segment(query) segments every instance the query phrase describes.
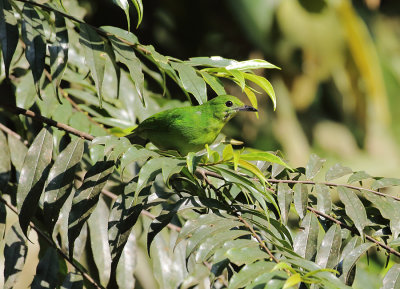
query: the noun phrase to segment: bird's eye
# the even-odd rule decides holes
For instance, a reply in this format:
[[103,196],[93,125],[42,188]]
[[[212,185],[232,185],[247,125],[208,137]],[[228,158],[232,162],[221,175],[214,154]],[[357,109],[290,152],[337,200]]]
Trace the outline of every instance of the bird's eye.
[[233,105],[232,101],[228,101],[225,103],[227,107],[231,107]]

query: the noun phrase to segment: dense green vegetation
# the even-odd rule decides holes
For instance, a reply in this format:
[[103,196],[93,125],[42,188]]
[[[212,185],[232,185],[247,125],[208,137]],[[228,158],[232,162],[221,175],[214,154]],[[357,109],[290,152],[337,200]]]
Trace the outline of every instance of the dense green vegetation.
[[[398,77],[389,52],[382,58],[379,51],[399,46],[396,42],[378,47],[352,4],[347,1],[281,1],[225,1],[217,4],[172,0],[143,7],[142,1],[56,1],[0,0],[1,81],[0,112],[0,191],[1,283],[4,288],[138,288],[361,288],[399,288],[400,197],[395,193],[400,180],[391,176],[398,175],[396,145],[397,118],[390,95]],[[227,93],[236,95],[260,110],[258,115],[237,117],[214,144],[183,156],[173,151],[161,151],[152,145],[133,145],[122,135],[154,113],[170,108],[201,104],[213,97]],[[388,21],[380,15],[374,24],[379,38],[391,33],[380,27]],[[363,170],[386,173],[391,177],[376,177]],[[227,6],[231,14],[216,15]],[[382,166],[369,167],[377,158]],[[317,156],[312,150],[325,156],[326,160]],[[333,163],[340,158],[345,165]],[[214,17],[196,17],[204,13]],[[235,23],[227,15],[237,16]]]

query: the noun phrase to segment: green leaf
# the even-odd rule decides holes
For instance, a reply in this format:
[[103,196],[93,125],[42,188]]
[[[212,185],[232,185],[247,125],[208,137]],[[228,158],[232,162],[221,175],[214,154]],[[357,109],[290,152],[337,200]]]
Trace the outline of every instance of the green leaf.
[[122,256],[118,264],[116,271],[116,279],[118,286],[118,288],[123,289],[133,289],[135,285],[135,279],[134,274],[137,264],[136,257],[137,259],[137,250],[135,234],[131,233],[122,252]]
[[308,189],[306,184],[295,184],[294,189],[294,204],[295,208],[301,219],[303,219],[307,212],[308,200]]
[[20,173],[22,169],[24,160],[27,152],[28,150],[24,144],[20,140],[15,137],[9,134],[8,139],[8,147],[10,151],[11,161],[17,172],[17,179],[19,179]]
[[59,13],[55,12],[55,24],[56,36],[54,42],[48,46],[50,57],[50,68],[52,80],[52,84],[55,88],[57,97],[58,95],[58,88],[61,82],[61,80],[67,66],[68,60],[68,48],[69,42],[68,33],[64,17]]
[[60,211],[72,190],[76,169],[79,164],[83,154],[84,146],[84,140],[80,138],[77,138],[69,144],[58,156],[50,170],[46,183],[44,195],[44,217],[50,227],[49,231],[52,232],[55,224],[58,219]]
[[252,150],[250,151],[252,152],[242,154],[241,153],[240,158],[245,160],[252,161],[264,161],[278,164],[283,166],[291,170],[293,169],[288,165],[279,157],[272,153],[264,151]]
[[308,260],[312,260],[317,252],[317,245],[319,228],[319,224],[318,220],[313,213],[308,212],[306,216],[301,223],[301,231],[297,233],[296,237],[294,241],[294,251],[302,257]]
[[21,29],[22,38],[26,46],[25,54],[26,58],[29,63],[36,89],[36,93],[40,96],[40,80],[42,75],[44,71],[46,51],[46,46],[42,21],[37,13],[34,8],[27,4],[25,4],[23,8],[22,31]]
[[138,38],[132,33],[123,29],[117,27],[109,26],[101,26],[101,30],[102,29],[111,34],[111,38],[113,38],[115,37],[120,40],[124,40],[130,44],[139,44]]
[[95,208],[99,199],[99,195],[106,184],[107,181],[114,169],[115,160],[117,155],[113,150],[104,156],[103,160],[99,160],[96,164],[89,169],[85,175],[82,185],[75,193],[68,221],[68,229],[69,251],[70,256],[73,256],[74,241],[78,236],[85,222],[90,216]]
[[3,191],[3,190],[6,186],[10,178],[11,168],[11,158],[10,151],[8,145],[7,139],[3,132],[1,130],[0,132],[0,147],[2,148],[2,152],[0,155],[0,191],[4,192]]
[[[219,232],[209,238],[199,246],[198,250],[195,256],[196,263],[201,263],[205,261],[212,256],[214,252],[218,249],[226,242],[240,237],[245,235],[249,235],[249,232],[244,230],[231,230]],[[257,248],[258,253],[262,252]]]
[[380,213],[381,213],[382,217],[390,221],[390,227],[394,240],[400,235],[400,203],[396,200],[389,197],[378,196],[373,193],[369,192],[365,192],[365,196],[372,204],[374,206],[379,209]]
[[14,16],[10,3],[6,0],[0,0],[0,39],[2,50],[3,57],[5,68],[6,77],[8,77],[10,68],[11,61],[16,49],[18,42],[19,38],[19,34],[18,30],[17,21]]
[[[218,218],[210,222],[208,220],[205,222],[200,222],[202,225],[196,229],[196,230],[188,239],[186,250],[186,258],[190,256],[194,250],[195,250],[204,242],[210,237],[215,234],[222,231],[227,231],[234,227],[244,225],[240,222],[228,218],[224,218],[218,217]],[[199,220],[202,221],[204,220]]]
[[267,61],[260,59],[252,59],[250,60],[238,62],[235,61],[235,62],[227,66],[226,67],[227,70],[233,70],[233,69],[245,71],[247,70],[251,70],[263,68],[270,69],[280,69],[280,68],[272,64]]
[[155,158],[159,156],[158,154],[154,152],[144,148],[140,149],[137,148],[132,146],[125,152],[121,158],[121,171],[123,172],[128,165],[134,162],[137,162],[144,161],[151,157],[155,157]]
[[22,231],[26,234],[30,220],[35,214],[38,204],[47,176],[49,169],[49,165],[51,161],[53,145],[52,135],[48,128],[43,128],[34,140],[27,153],[21,170],[17,192],[17,206],[19,214],[19,220]]
[[267,253],[261,250],[260,247],[242,247],[240,248],[232,248],[227,251],[225,255],[229,258],[230,261],[238,266],[240,266],[253,263],[258,260],[269,259],[270,257]]
[[345,256],[343,260],[342,270],[342,274],[339,278],[348,285],[352,285],[349,283],[352,270],[359,258],[369,249],[374,246],[376,245],[373,243],[367,242],[369,243],[364,243],[360,245],[352,250],[347,254]]
[[4,256],[4,289],[9,289],[14,288],[15,284],[20,277],[20,274],[24,266],[27,254],[28,248],[26,244],[26,240],[23,233],[20,228],[18,224],[14,224],[8,231],[5,237]]
[[236,61],[234,60],[224,58],[220,56],[213,56],[209,57],[191,57],[187,63],[194,66],[196,65],[200,66],[217,67],[222,68],[230,65],[236,63]]
[[182,270],[187,264],[185,259],[184,252],[184,244],[179,244],[178,247],[173,250],[169,239],[174,239],[177,233],[175,232],[170,232],[171,237],[167,239],[167,240],[163,238],[163,234],[158,234],[154,240],[151,252],[153,263],[152,271],[156,279],[159,286],[153,285],[152,287],[150,284],[149,288],[179,288],[182,283],[187,275],[186,270]]
[[66,277],[61,287],[59,288],[64,289],[79,289],[83,288],[83,278],[81,274],[79,273],[69,272]]
[[322,212],[329,215],[331,213],[332,207],[332,200],[331,195],[329,189],[326,185],[318,183],[315,186],[315,192],[317,196],[317,209]]
[[400,186],[400,179],[394,178],[382,178],[375,180],[371,187],[372,190],[377,190],[382,188],[396,186]]
[[80,26],[80,37],[79,41],[83,48],[85,56],[85,60],[90,70],[96,86],[99,102],[100,106],[102,106],[102,96],[101,92],[102,88],[102,84],[104,76],[106,56],[104,42],[94,29],[87,25],[82,23]]
[[142,65],[140,60],[136,56],[133,49],[129,46],[113,36],[109,38],[111,41],[113,48],[117,58],[117,60],[126,65],[129,70],[132,79],[135,85],[135,89],[143,104],[144,104],[144,98],[143,94],[144,84],[144,75],[142,71]]
[[128,0],[113,0],[113,2],[119,6],[125,13],[128,27],[128,31],[130,31],[130,19],[129,8],[129,4]]
[[98,203],[92,214],[88,220],[88,224],[90,236],[90,242],[93,255],[93,258],[97,268],[101,285],[105,286],[106,288],[109,281],[111,270],[111,260],[110,249],[108,244],[108,240],[107,225],[109,209],[103,198],[100,198]]
[[142,0],[131,0],[135,7],[138,15],[138,20],[137,29],[142,21],[143,15],[143,7]]
[[[254,108],[258,109],[258,104],[257,99],[253,91],[247,87],[246,88],[245,86],[244,91],[251,103],[251,104]],[[259,117],[258,112],[256,112],[256,116],[257,118]]]
[[258,262],[247,265],[244,266],[238,273],[234,274],[230,280],[229,284],[228,289],[233,289],[242,288],[251,282],[256,278],[261,275],[267,272],[269,272],[274,268],[275,264],[275,263],[263,261]]
[[150,254],[150,250],[151,244],[158,233],[170,223],[173,217],[177,215],[177,213],[180,209],[181,206],[183,206],[186,199],[180,199],[178,202],[171,204],[166,205],[165,207],[158,216],[154,219],[150,225],[150,227],[147,236],[147,249]]
[[[51,288],[56,288],[58,281],[58,275],[59,265],[58,256],[56,250],[51,247],[49,247],[46,251],[45,255],[41,258],[39,263],[36,269],[36,273],[32,282],[31,287],[32,289]],[[42,285],[46,284],[45,287]]]
[[352,171],[350,168],[341,166],[340,164],[336,164],[330,168],[329,169],[326,174],[325,177],[326,181],[330,181],[344,176],[352,173]]
[[145,163],[147,164],[145,164],[140,170],[135,195],[135,199],[136,201],[138,197],[143,188],[161,172],[161,170],[163,163],[159,158],[154,158]]
[[364,206],[353,190],[345,187],[339,186],[337,189],[339,196],[340,200],[342,201],[345,206],[345,210],[347,215],[353,222],[362,237],[363,235],[363,231],[364,227],[368,224],[367,214]]
[[360,172],[355,172],[349,177],[348,182],[348,183],[359,182],[365,179],[371,178],[371,176],[364,171],[358,171]]
[[266,78],[256,75],[248,73],[246,73],[245,72],[244,77],[255,83],[263,89],[269,96],[273,103],[274,111],[276,108],[276,98],[274,90],[271,84]]
[[393,264],[393,265],[386,274],[383,280],[383,286],[380,288],[383,289],[399,289],[400,287],[400,264]]
[[278,186],[277,197],[281,215],[281,219],[284,224],[286,224],[288,219],[290,207],[293,197],[292,192],[287,183],[279,183]]
[[180,159],[170,158],[167,157],[162,159],[162,175],[164,183],[168,186],[169,186],[169,180],[172,175],[180,173],[183,168],[186,164],[186,162]]
[[320,158],[315,154],[311,154],[310,158],[306,166],[306,179],[309,180],[313,179],[318,173],[321,169],[325,161],[325,160]]
[[323,268],[335,268],[339,261],[341,245],[342,244],[341,229],[338,224],[333,224],[326,233],[323,239],[316,256],[316,263]]
[[299,273],[295,273],[297,274],[294,274],[287,279],[283,287],[283,289],[287,289],[300,283],[301,281],[301,275]]
[[195,98],[199,104],[204,104],[207,100],[206,85],[203,79],[197,75],[196,70],[192,67],[186,64],[173,62],[171,65],[178,72],[184,88],[189,92],[192,93]]
[[214,90],[217,95],[225,95],[227,94],[224,87],[222,83],[219,79],[215,77],[210,75],[209,73],[202,71],[200,71],[200,73],[203,78],[210,87]]
[[232,69],[234,70],[223,70],[225,71],[229,74],[233,76],[233,80],[241,87],[242,91],[245,89],[246,84],[245,80],[244,73],[238,70]]

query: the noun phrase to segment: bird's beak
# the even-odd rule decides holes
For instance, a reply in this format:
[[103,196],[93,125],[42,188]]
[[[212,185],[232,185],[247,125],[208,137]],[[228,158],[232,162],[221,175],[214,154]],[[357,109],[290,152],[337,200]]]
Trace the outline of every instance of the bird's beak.
[[239,111],[250,111],[255,112],[259,111],[257,109],[253,107],[248,105],[245,105],[236,109]]

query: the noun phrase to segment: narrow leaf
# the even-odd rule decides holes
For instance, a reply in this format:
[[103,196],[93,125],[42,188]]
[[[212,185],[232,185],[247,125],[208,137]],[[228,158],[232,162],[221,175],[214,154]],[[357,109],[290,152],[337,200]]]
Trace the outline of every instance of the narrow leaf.
[[69,42],[68,33],[64,17],[60,13],[55,12],[55,28],[56,36],[54,42],[49,46],[50,60],[50,68],[52,80],[52,85],[54,85],[56,94],[58,97],[58,89],[68,61],[68,48]]
[[52,232],[54,226],[58,219],[62,207],[70,194],[71,193],[75,176],[75,171],[83,155],[84,144],[84,140],[80,138],[77,138],[69,144],[59,155],[55,161],[49,173],[46,183],[44,195],[44,217],[50,227],[50,232]]
[[184,88],[189,92],[192,93],[199,104],[203,104],[207,101],[206,86],[205,82],[201,77],[197,75],[196,70],[192,67],[186,64],[173,62],[172,67],[178,72]]
[[318,220],[315,215],[309,212],[306,216],[301,223],[301,231],[297,233],[294,243],[294,251],[302,257],[308,260],[312,260],[316,254],[319,228],[319,224]]
[[34,8],[27,4],[25,4],[23,8],[22,30],[21,32],[23,40],[26,46],[25,54],[30,66],[34,81],[37,94],[40,96],[40,80],[44,70],[45,62],[46,50],[46,46],[42,21],[37,13]]
[[88,219],[95,208],[99,199],[99,194],[104,187],[110,175],[114,169],[115,160],[117,156],[112,150],[106,156],[105,154],[104,159],[99,161],[87,171],[81,186],[75,193],[72,204],[71,210],[68,221],[68,229],[69,251],[70,257],[73,254],[74,242],[82,228],[84,223]]
[[108,237],[112,260],[112,272],[114,272],[117,267],[117,265],[129,236],[130,236],[132,228],[135,224],[143,208],[142,204],[134,206],[134,195],[136,183],[132,183],[129,185],[125,186],[124,193],[119,195],[117,199],[113,205],[109,218],[108,225]]
[[396,239],[400,234],[400,203],[392,198],[388,197],[379,196],[369,192],[365,192],[365,196],[374,206],[378,208],[383,218],[384,218],[390,221],[390,228],[392,232],[393,238]]
[[331,213],[332,207],[332,200],[331,195],[329,189],[326,185],[317,183],[315,186],[315,192],[317,195],[317,209],[322,212],[329,215]]
[[351,285],[349,283],[352,270],[359,258],[369,249],[375,245],[376,244],[372,243],[368,242],[369,243],[364,243],[355,248],[344,257],[343,261],[343,265],[342,274],[339,278],[347,284],[347,285]]
[[271,262],[261,261],[254,263],[245,266],[237,273],[233,275],[231,279],[229,284],[228,289],[236,289],[245,287],[245,286],[251,282],[256,278],[262,274],[269,272],[274,268],[275,264]]
[[293,197],[292,192],[287,183],[279,183],[278,186],[278,190],[277,194],[278,204],[280,209],[281,215],[281,219],[284,224],[286,224],[288,219],[290,207]]
[[113,2],[117,4],[125,13],[128,27],[128,31],[130,31],[130,22],[129,5],[128,0],[113,0]]
[[27,153],[24,161],[19,180],[19,183],[17,191],[17,206],[19,213],[19,220],[22,231],[26,234],[29,223],[31,219],[35,214],[38,204],[49,169],[49,165],[52,157],[53,142],[52,135],[48,128],[43,128],[34,140]]
[[142,0],[131,0],[135,7],[138,15],[138,20],[137,29],[142,21],[143,15],[143,7]]
[[394,178],[379,178],[381,179],[377,179],[372,185],[371,188],[372,190],[376,190],[382,188],[394,186],[400,186],[400,179]]
[[80,38],[79,40],[83,48],[85,55],[85,60],[90,70],[96,86],[100,106],[102,106],[102,96],[101,92],[104,75],[105,67],[106,56],[104,43],[103,39],[99,36],[95,30],[89,26],[85,24],[80,24]]
[[324,237],[317,253],[316,259],[316,263],[323,268],[334,268],[338,264],[340,255],[340,250],[342,242],[341,235],[341,230],[340,225],[334,224],[328,230]]
[[131,233],[122,252],[122,256],[118,264],[116,271],[116,279],[119,289],[134,289],[135,285],[135,279],[134,274],[137,264],[137,253],[136,238],[134,233]]
[[115,53],[118,61],[126,65],[129,70],[130,74],[135,86],[138,95],[144,105],[144,98],[143,94],[144,84],[144,75],[142,71],[142,65],[140,60],[136,56],[133,49],[129,46],[115,37],[113,35],[110,39]]
[[325,177],[326,181],[330,181],[344,176],[352,173],[352,171],[350,168],[341,166],[340,164],[336,164],[330,168],[329,169],[326,174]]
[[364,227],[368,224],[367,214],[364,206],[353,190],[340,186],[337,189],[339,196],[340,200],[342,201],[345,206],[345,210],[347,215],[353,222],[362,237],[363,235],[363,231]]
[[296,184],[294,187],[294,204],[295,208],[301,219],[303,219],[307,212],[308,198],[308,190],[307,185],[303,184]]
[[200,71],[201,75],[208,85],[214,90],[217,95],[225,95],[227,94],[223,85],[219,79],[213,76],[206,72],[202,71]]
[[311,154],[310,158],[306,166],[306,179],[310,180],[314,178],[321,169],[325,161],[325,160],[320,158],[315,154]]
[[400,287],[400,264],[394,264],[389,270],[386,274],[383,280],[383,286],[380,288],[383,289],[399,289]]
[[18,30],[17,21],[14,16],[10,3],[6,0],[0,0],[0,38],[5,69],[6,77],[8,77],[10,68],[11,61],[16,49],[18,42],[19,38],[19,34]]
[[230,70],[234,69],[246,71],[247,70],[251,70],[263,68],[270,69],[280,69],[280,68],[272,64],[267,61],[260,59],[253,59],[239,62],[235,62],[227,66],[226,65],[226,69]]
[[90,240],[93,257],[95,263],[97,268],[101,284],[106,288],[109,281],[111,270],[111,257],[108,242],[107,223],[109,210],[107,205],[104,200],[100,197],[98,204],[94,210],[93,213],[88,220],[88,224],[90,236]]
[[269,152],[264,151],[260,151],[254,150],[249,153],[245,153],[240,155],[240,158],[245,160],[256,161],[264,161],[278,164],[283,166],[291,170],[291,167],[284,162],[281,158]]
[[265,78],[254,74],[246,73],[245,72],[244,77],[255,83],[263,89],[269,96],[273,103],[274,111],[276,108],[276,98],[274,90],[270,82]]

